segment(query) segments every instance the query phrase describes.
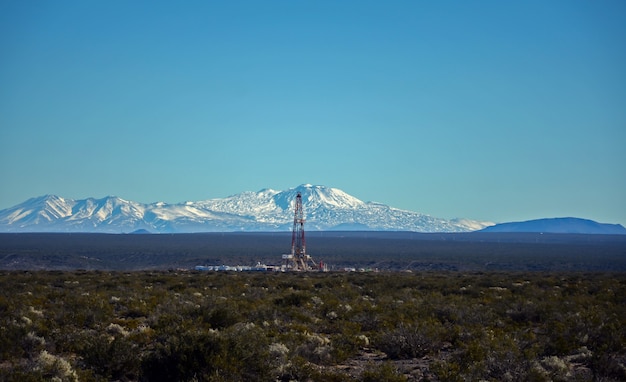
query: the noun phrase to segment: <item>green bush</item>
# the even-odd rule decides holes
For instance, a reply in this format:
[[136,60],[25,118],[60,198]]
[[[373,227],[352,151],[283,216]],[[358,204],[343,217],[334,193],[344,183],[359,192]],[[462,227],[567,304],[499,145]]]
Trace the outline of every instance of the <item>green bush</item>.
[[428,354],[433,353],[440,349],[442,345],[442,338],[443,328],[439,322],[433,320],[429,321],[408,324],[402,323],[396,328],[386,331],[379,336],[375,342],[375,346],[387,354],[392,359],[407,359],[423,357]]

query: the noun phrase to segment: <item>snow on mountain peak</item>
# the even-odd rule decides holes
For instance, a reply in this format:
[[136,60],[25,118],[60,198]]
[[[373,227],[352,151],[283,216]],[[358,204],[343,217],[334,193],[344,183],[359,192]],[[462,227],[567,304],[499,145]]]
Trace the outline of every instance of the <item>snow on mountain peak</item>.
[[301,193],[308,230],[347,229],[394,230],[428,232],[459,232],[483,228],[489,224],[467,220],[451,221],[393,208],[380,203],[364,202],[339,189],[320,185],[303,184],[294,188],[279,191],[268,188],[256,192],[248,191],[226,197],[194,202],[189,201],[177,204],[158,203],[142,204],[111,196],[100,199],[89,198],[82,200],[66,199],[52,195],[30,199],[19,205],[0,211],[0,231],[70,231],[93,232],[130,232],[143,229],[153,232],[196,232],[219,231],[262,231],[289,230],[293,222],[293,209],[297,193]]
[[295,193],[300,192],[301,194],[306,214],[306,207],[315,208],[321,205],[324,206],[332,206],[338,208],[353,208],[363,206],[364,202],[350,195],[339,189],[335,188],[318,185],[314,186],[309,184],[305,184],[292,189],[284,191],[284,195],[295,200]]

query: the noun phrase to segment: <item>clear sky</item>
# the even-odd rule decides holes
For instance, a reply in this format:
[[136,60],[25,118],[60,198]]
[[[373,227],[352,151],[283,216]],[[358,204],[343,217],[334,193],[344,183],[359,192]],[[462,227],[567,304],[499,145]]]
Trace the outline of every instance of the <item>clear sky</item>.
[[339,188],[358,198],[445,218],[461,217],[499,222],[546,217],[572,216],[626,225],[626,2],[622,0],[456,1],[118,1],[4,1],[0,2],[0,209],[9,207],[32,197],[50,193],[71,198],[115,196],[146,203],[196,201],[266,188],[287,189],[306,182]]

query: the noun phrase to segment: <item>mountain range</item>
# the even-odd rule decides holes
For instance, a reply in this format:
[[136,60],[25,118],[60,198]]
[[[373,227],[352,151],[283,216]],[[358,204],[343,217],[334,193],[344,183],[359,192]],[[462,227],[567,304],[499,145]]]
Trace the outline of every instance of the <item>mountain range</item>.
[[0,211],[0,232],[82,232],[127,233],[137,231],[145,231],[153,233],[254,231],[284,231],[292,228],[296,194],[301,192],[307,230],[365,230],[431,232],[464,232],[480,230],[494,223],[463,219],[449,220],[391,207],[382,203],[362,201],[336,188],[305,184],[283,191],[265,189],[255,192],[248,191],[227,197],[194,202],[185,202],[176,204],[158,203],[144,204],[110,196],[99,199],[91,198],[77,200],[50,195],[33,198],[15,206]]
[[401,231],[424,232],[504,232],[608,234],[626,234],[626,228],[618,224],[606,224],[580,218],[560,218],[542,219],[497,224],[467,219],[442,219],[419,213],[391,207],[382,203],[362,201],[337,188],[316,185],[304,184],[297,187],[282,191],[264,189],[257,192],[246,191],[229,197],[171,204],[161,202],[146,204],[126,200],[113,196],[76,200],[53,195],[47,195],[30,199],[18,205],[0,211],[0,232],[78,232],[101,233],[129,233],[133,232],[166,233],[262,231],[287,231],[292,228],[296,195],[301,192],[306,221],[306,230],[321,231],[337,230],[346,231]]

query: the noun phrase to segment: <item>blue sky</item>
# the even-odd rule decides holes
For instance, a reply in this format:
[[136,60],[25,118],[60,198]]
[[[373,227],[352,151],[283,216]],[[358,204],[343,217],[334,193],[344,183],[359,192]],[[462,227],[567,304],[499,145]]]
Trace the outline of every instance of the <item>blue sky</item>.
[[72,198],[116,196],[141,202],[202,200],[265,188],[284,189],[307,183],[337,187],[357,197],[445,218],[462,217],[499,222],[546,217],[573,216],[626,225],[626,5],[625,1],[299,1],[147,2],[145,1],[2,1],[0,12],[0,208],[7,208],[35,195],[54,194]]

